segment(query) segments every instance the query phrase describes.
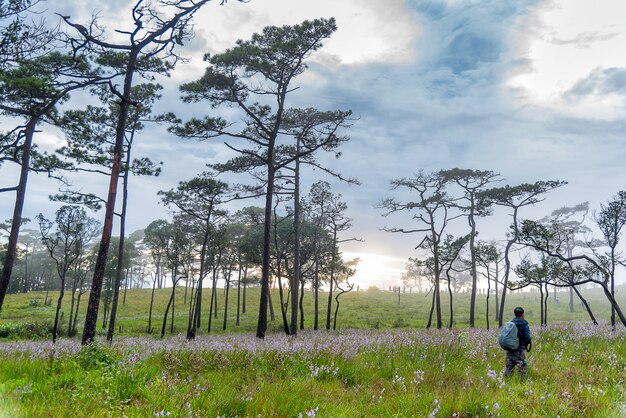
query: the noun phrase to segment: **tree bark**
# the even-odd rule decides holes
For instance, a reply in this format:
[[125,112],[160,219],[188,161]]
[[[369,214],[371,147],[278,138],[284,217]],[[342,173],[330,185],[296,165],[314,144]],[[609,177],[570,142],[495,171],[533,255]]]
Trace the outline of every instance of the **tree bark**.
[[124,81],[123,96],[120,101],[119,117],[116,128],[116,139],[113,154],[110,179],[107,198],[103,230],[96,262],[83,333],[82,340],[83,345],[91,344],[94,340],[101,292],[113,225],[113,220],[121,161],[121,157],[131,97],[132,80],[137,63],[137,58],[140,51],[134,47],[130,53]]
[[[571,293],[575,292],[585,307],[586,310],[591,320],[594,325],[598,325],[598,323],[592,312],[590,307],[586,299],[584,299],[582,295],[574,285],[570,289],[570,293]],[[573,306],[573,301],[571,301],[571,306]]]
[[0,278],[0,311],[1,311],[8,288],[17,252],[17,246],[22,219],[22,213],[24,205],[28,178],[30,167],[30,163],[32,144],[36,125],[38,119],[31,118],[25,127],[24,138],[24,142],[22,149],[20,176],[16,190],[16,198],[14,208],[13,215],[2,274]]
[[[269,281],[271,236],[272,214],[272,206],[275,174],[274,167],[268,164],[267,183],[265,209],[263,251],[263,255],[261,277],[261,286],[258,321],[256,335],[257,338],[264,339],[267,328],[267,318],[268,302],[270,295]],[[272,140],[268,148],[268,154],[267,159],[270,163],[274,161],[274,151],[273,142]]]
[[124,259],[125,231],[125,225],[128,196],[128,177],[131,160],[130,161],[131,150],[129,145],[127,149],[125,166],[122,181],[123,185],[122,196],[122,207],[120,217],[120,235],[118,251],[118,259],[116,269],[115,278],[113,286],[113,295],[112,304],[109,322],[109,327],[107,335],[107,342],[112,342],[114,332],[119,296],[119,291],[121,284],[121,278]]

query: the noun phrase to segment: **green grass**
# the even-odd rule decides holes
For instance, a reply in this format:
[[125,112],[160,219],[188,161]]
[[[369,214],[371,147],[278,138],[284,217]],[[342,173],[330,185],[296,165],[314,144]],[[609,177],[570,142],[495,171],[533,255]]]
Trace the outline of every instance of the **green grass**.
[[529,370],[527,379],[503,379],[504,352],[496,346],[496,330],[351,330],[342,332],[306,331],[295,338],[273,333],[263,341],[244,335],[220,335],[200,337],[190,345],[180,338],[162,340],[121,338],[111,346],[101,341],[82,350],[78,342],[64,340],[54,348],[48,342],[6,342],[0,351],[0,395],[4,401],[0,407],[0,416],[22,417],[41,416],[119,416],[140,417],[165,415],[210,417],[229,416],[297,417],[301,414],[320,417],[421,416],[437,411],[437,416],[484,417],[494,416],[571,417],[621,417],[626,411],[625,387],[626,383],[626,332],[608,327],[554,325],[542,330],[533,327],[536,342],[528,356]]
[[[397,294],[384,291],[349,292],[341,297],[337,328],[363,328],[378,329],[401,328],[424,328],[427,322],[431,299],[430,295],[414,293],[404,293],[400,295],[400,304],[397,303]],[[8,333],[18,339],[29,337],[28,328],[34,338],[40,338],[51,332],[51,323],[54,318],[57,293],[51,291],[48,297],[56,301],[49,306],[44,304],[45,292],[32,292],[25,294],[8,294],[0,315],[0,340],[8,338],[3,328],[22,327],[26,332]],[[147,329],[150,298],[150,289],[132,289],[127,292],[125,304],[120,301],[116,330],[116,334],[129,336],[145,334]],[[255,333],[257,324],[259,295],[259,288],[252,288],[247,290],[246,313],[240,313],[240,325],[236,327],[236,289],[231,289],[226,333]],[[572,321],[588,321],[589,317],[576,297],[574,313],[569,311],[568,293],[564,291],[558,294],[558,304],[551,299],[548,306],[548,323]],[[535,293],[516,293],[507,295],[505,319],[512,315],[513,307],[520,305],[525,307],[527,318],[531,324],[539,322],[539,295]],[[610,320],[610,307],[601,291],[597,289],[583,291],[590,304],[597,319],[603,321]],[[469,293],[454,294],[454,328],[464,328],[469,326]],[[153,333],[159,334],[171,289],[156,290],[152,321]],[[174,334],[186,332],[188,305],[184,304],[184,288],[178,288],[176,296]],[[268,322],[269,332],[280,332],[282,328],[278,291],[273,289],[272,296],[276,320]],[[223,289],[218,289],[218,316],[212,320],[212,333],[222,333],[224,296]],[[478,295],[475,322],[476,327],[486,327],[485,295]],[[313,292],[307,291],[305,297],[305,329],[313,328]],[[70,300],[67,294],[63,304],[60,331],[63,336],[68,326]],[[207,332],[210,291],[205,291],[204,295],[201,333]],[[320,292],[320,309],[318,327],[325,330],[327,293]],[[449,322],[449,300],[447,294],[441,294],[443,327],[447,327]],[[619,286],[617,290],[616,297],[622,309],[626,309],[626,286]],[[82,296],[79,317],[79,331],[85,316],[88,294]],[[495,320],[495,296],[490,296],[490,327],[498,326]],[[100,323],[97,331],[102,335],[107,333]],[[171,311],[166,334],[170,335]],[[104,315],[100,305],[100,319]]]
[[[242,417],[396,417],[435,416],[484,417],[626,417],[626,330],[620,325],[614,330],[606,324],[611,312],[601,292],[589,290],[585,293],[602,325],[593,327],[578,302],[574,313],[569,312],[566,293],[560,294],[560,302],[549,301],[548,328],[538,328],[539,304],[538,294],[509,294],[507,312],[517,305],[525,306],[534,337],[533,350],[528,354],[529,372],[526,380],[502,378],[505,354],[497,345],[495,323],[492,316],[490,330],[485,327],[484,295],[479,296],[476,328],[467,328],[469,295],[455,295],[455,329],[449,330],[425,329],[431,297],[421,294],[402,294],[399,306],[395,294],[376,290],[343,295],[336,332],[312,331],[312,292],[305,295],[305,330],[290,338],[281,332],[277,293],[272,294],[277,316],[264,341],[254,338],[258,308],[258,289],[248,290],[247,312],[235,327],[236,293],[232,293],[227,331],[221,331],[223,316],[221,309],[210,335],[206,332],[206,310],[200,336],[189,344],[184,338],[187,311],[182,304],[184,290],[179,288],[175,336],[163,339],[145,333],[150,292],[146,290],[130,290],[119,312],[119,331],[111,346],[99,336],[96,343],[83,349],[78,339],[61,338],[54,346],[45,335],[55,308],[43,305],[44,294],[8,295],[0,319],[0,329],[9,328],[8,336],[0,339],[0,417],[104,417],[109,416]],[[159,329],[170,289],[158,290],[153,325]],[[444,326],[448,323],[447,297],[442,298]],[[623,307],[625,290],[622,286],[616,295]],[[32,340],[25,339],[30,331],[37,334]],[[320,316],[320,328],[324,328],[325,316]],[[224,296],[220,289],[219,302],[221,308]]]

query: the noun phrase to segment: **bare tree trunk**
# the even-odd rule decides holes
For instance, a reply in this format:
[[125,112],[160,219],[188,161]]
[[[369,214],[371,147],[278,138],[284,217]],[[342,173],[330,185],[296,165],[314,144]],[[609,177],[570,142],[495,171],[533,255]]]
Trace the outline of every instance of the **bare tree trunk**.
[[[300,247],[300,163],[300,159],[296,158],[295,164],[294,193],[294,261],[293,272],[290,283],[291,301],[291,310],[290,327],[286,330],[288,334],[295,335],[297,334],[297,316],[298,312],[297,308],[298,298],[298,286],[300,279],[301,272]],[[298,136],[297,143],[297,154],[300,154],[300,139]]]
[[139,50],[132,50],[129,56],[124,82],[123,94],[119,103],[119,116],[116,128],[116,137],[111,168],[111,173],[105,209],[105,215],[102,234],[96,262],[83,333],[82,340],[83,345],[92,343],[95,336],[95,331],[99,307],[100,297],[103,282],[112,230],[114,212],[120,169],[122,152],[129,109],[131,102],[131,94],[132,80],[136,66]]
[[175,290],[175,286],[173,286],[172,294],[170,296],[164,315],[161,332],[160,336],[163,338],[165,333],[167,321],[168,313],[169,315],[169,310],[173,302],[174,294]]
[[227,276],[226,278],[226,274],[224,274],[225,278],[225,301],[224,306],[223,325],[223,329],[225,332],[227,325],[228,307],[230,283],[232,270],[232,266],[231,264],[228,271]]
[[26,126],[24,134],[24,142],[21,148],[22,155],[21,162],[20,177],[16,189],[16,197],[9,236],[2,273],[0,280],[0,311],[1,311],[8,287],[16,257],[19,232],[22,222],[22,213],[24,205],[29,172],[32,143],[38,117],[37,119],[30,119]]
[[217,278],[216,280],[217,273],[217,269],[215,265],[213,269],[212,280],[211,298],[210,300],[209,313],[208,326],[207,330],[210,334],[212,325],[212,319],[214,315],[214,311],[213,307],[217,304],[216,292],[216,288]]
[[334,279],[331,277],[329,285],[330,285],[328,294],[327,305],[326,326],[326,330],[330,330],[330,326],[333,298],[332,300],[333,294],[333,290]]
[[469,244],[472,282],[472,287],[470,301],[470,310],[469,327],[475,327],[475,318],[476,296],[477,285],[476,250],[475,246],[476,224],[474,217],[474,209],[475,203],[472,194],[471,205],[471,209],[468,216],[468,222],[471,230],[470,233],[470,240]]
[[247,285],[245,282],[243,285],[242,310],[242,314],[245,314],[246,312],[246,295]]
[[236,326],[240,326],[240,313],[241,291],[241,283],[242,271],[241,260],[239,260],[238,278],[237,281],[237,299],[236,320]]
[[[155,277],[153,281],[149,311],[148,333],[152,333],[152,316],[154,300],[155,290],[157,282],[157,277]],[[154,274],[158,276],[158,265],[157,268],[157,272]]]
[[509,257],[510,248],[511,248],[515,240],[509,240],[505,249],[505,272],[502,290],[502,294],[500,304],[498,316],[498,321],[499,327],[502,327],[504,312],[507,290],[508,280],[511,268],[511,263]]
[[62,305],[62,301],[64,296],[65,284],[65,279],[64,274],[61,278],[61,284],[60,293],[57,302],[55,317],[53,329],[53,333],[52,337],[53,343],[56,343],[57,336],[59,323],[59,317]]
[[548,289],[548,283],[545,283],[546,288],[546,296],[543,301],[544,308],[543,309],[543,324],[544,326],[548,325],[548,301],[549,299],[548,294],[549,296]]
[[115,278],[113,286],[113,297],[109,322],[109,327],[107,335],[107,341],[112,342],[113,336],[115,329],[115,325],[121,280],[124,257],[125,233],[125,225],[128,196],[128,174],[131,161],[130,158],[131,151],[129,146],[126,153],[126,159],[124,171],[122,178],[122,207],[120,217],[120,235],[118,251],[118,259],[116,269]]
[[268,303],[270,314],[270,320],[273,322],[275,319],[275,315],[271,292],[268,292]]
[[[489,331],[490,328],[489,311],[490,288],[491,282],[491,281],[489,269],[488,265],[487,268],[487,285],[486,306],[486,327]],[[496,291],[496,299],[497,297],[497,289]],[[496,305],[497,307],[497,303],[496,301]]]
[[430,329],[432,324],[432,320],[435,306],[435,288],[433,288],[433,294],[430,311],[429,314],[428,323],[427,321],[426,329]]
[[314,293],[314,322],[313,329],[318,330],[319,307],[319,267],[316,261],[316,265],[314,275],[313,291]]
[[[280,266],[277,273],[279,292],[279,301],[281,310],[281,314],[283,322],[283,328],[286,335],[290,335],[290,327],[288,322],[286,310],[287,308],[286,304],[284,300],[284,295],[280,270]],[[280,265],[280,260],[278,264]]]
[[74,313],[73,326],[72,330],[71,331],[71,336],[72,336],[76,335],[77,331],[76,332],[78,314],[80,305],[81,298],[82,296],[85,292],[79,290],[79,293],[77,298],[76,309]]
[[544,297],[543,286],[540,282],[539,286],[540,296],[540,324],[543,328],[545,326],[544,307]]
[[606,284],[601,284],[601,285],[606,296],[615,312],[624,326],[626,327],[626,318],[623,313],[617,302],[610,291]]
[[178,280],[175,283],[173,280],[172,300],[171,312],[171,316],[170,333],[172,334],[174,333],[175,321],[175,301],[176,291]]
[[[264,339],[267,328],[267,317],[268,303],[270,299],[270,290],[269,283],[270,263],[271,251],[270,253],[271,240],[272,206],[274,187],[274,182],[275,172],[273,166],[268,166],[267,179],[267,184],[265,208],[264,230],[263,255],[262,260],[261,283],[261,287],[258,319],[256,337]],[[268,146],[268,150],[267,161],[274,162],[274,144],[272,140]]]
[[71,298],[71,305],[69,317],[68,332],[68,336],[72,338],[73,334],[72,332],[74,325],[74,318],[75,298],[77,287],[76,278],[74,275],[74,280],[72,281]]
[[127,268],[125,273],[124,288],[123,299],[122,304],[125,305],[127,292],[129,285],[129,269]]
[[499,295],[498,283],[499,279],[499,262],[496,257],[495,274],[494,280],[495,290],[495,321],[499,321],[499,301],[498,303]]
[[[572,294],[575,292],[585,307],[587,312],[590,317],[591,320],[594,325],[598,325],[598,323],[594,316],[588,303],[583,297],[582,295],[574,285],[570,289],[570,293]],[[573,306],[573,301],[569,303]]]
[[300,298],[299,302],[300,316],[300,330],[304,330],[304,312],[303,305],[304,291],[304,287],[305,285],[304,280],[301,280],[300,287],[300,293],[299,298]]
[[450,314],[449,323],[449,329],[452,329],[453,323],[453,318],[454,314],[453,309],[453,296],[451,284],[451,280],[449,274],[447,274],[447,283],[449,295],[449,310]]

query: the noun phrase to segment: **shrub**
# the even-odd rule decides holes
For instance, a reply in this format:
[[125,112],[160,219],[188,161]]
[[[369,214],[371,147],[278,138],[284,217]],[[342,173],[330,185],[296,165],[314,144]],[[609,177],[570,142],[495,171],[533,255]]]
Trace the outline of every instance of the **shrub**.
[[42,321],[38,322],[34,322],[8,323],[0,324],[0,338],[28,339],[47,338],[52,335],[53,324],[49,321]]
[[35,308],[41,306],[40,300],[38,299],[30,299],[28,305],[29,308]]
[[98,342],[95,341],[90,344],[83,347],[82,348],[79,355],[79,362],[83,368],[88,369],[100,368],[112,365],[115,361],[111,354],[106,351]]
[[393,328],[402,328],[408,326],[402,317],[398,317],[394,322],[392,325]]

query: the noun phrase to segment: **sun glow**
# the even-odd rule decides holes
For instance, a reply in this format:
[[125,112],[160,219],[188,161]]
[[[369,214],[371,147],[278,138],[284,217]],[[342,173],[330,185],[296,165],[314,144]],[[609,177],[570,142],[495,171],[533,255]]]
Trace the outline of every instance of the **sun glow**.
[[354,252],[344,252],[343,257],[345,261],[349,261],[358,257],[359,261],[355,268],[356,272],[350,280],[352,282],[362,290],[366,289],[370,286],[376,286],[382,289],[387,287],[401,284],[401,275],[404,270],[404,267],[407,260],[403,258],[388,256],[374,253]]

